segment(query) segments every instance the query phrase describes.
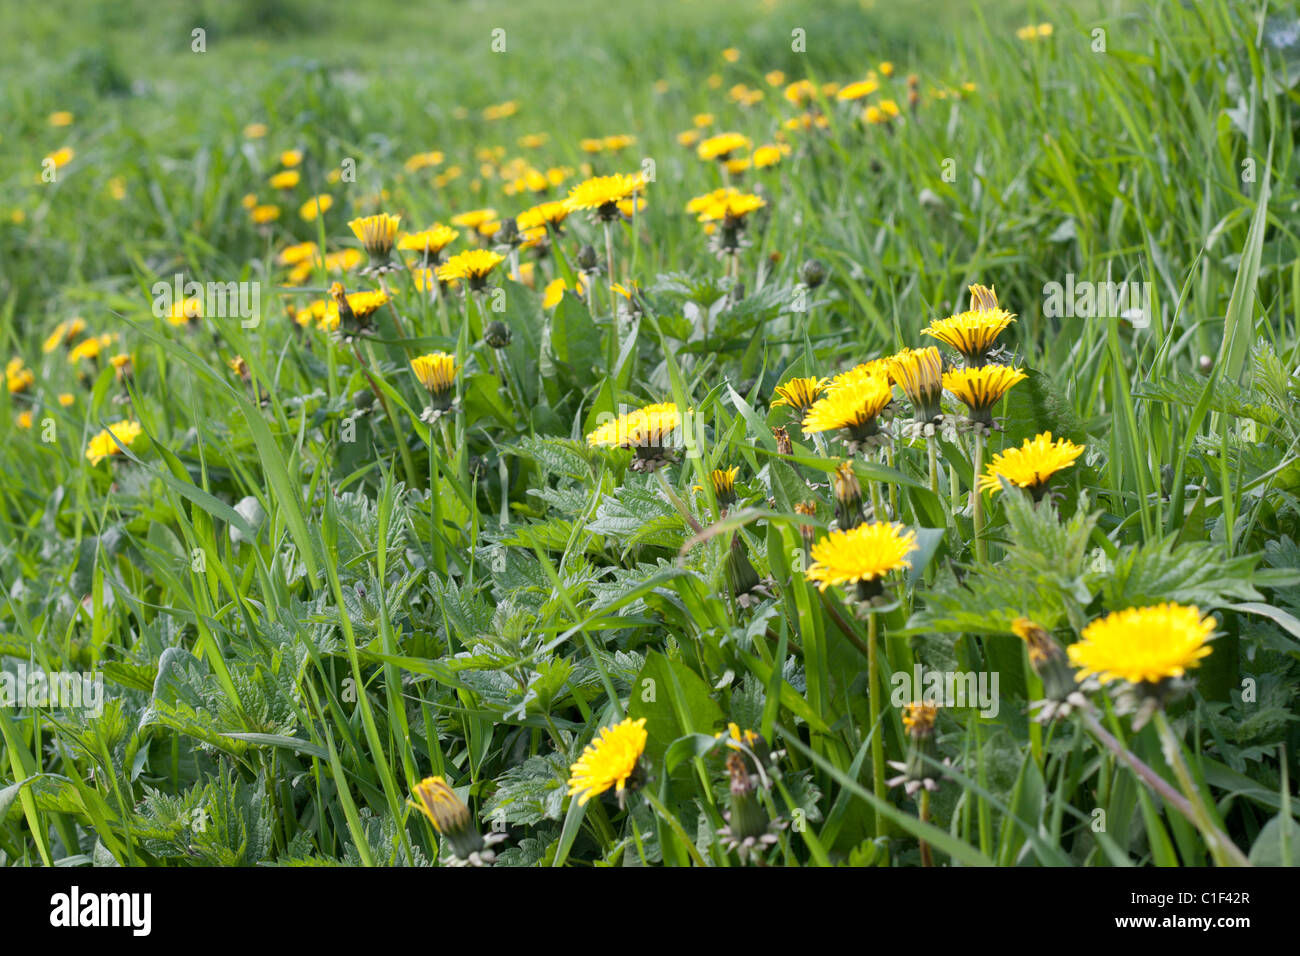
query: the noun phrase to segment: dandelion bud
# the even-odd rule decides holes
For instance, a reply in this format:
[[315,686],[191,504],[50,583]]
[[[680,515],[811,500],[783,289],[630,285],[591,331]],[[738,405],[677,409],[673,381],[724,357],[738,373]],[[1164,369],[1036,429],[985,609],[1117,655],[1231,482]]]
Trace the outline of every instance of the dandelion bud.
[[353,408],[360,411],[368,410],[373,404],[375,400],[375,394],[369,389],[360,389],[353,394],[352,399]]
[[484,334],[484,341],[491,349],[503,349],[509,346],[512,340],[512,335],[509,325],[499,320],[493,320],[486,328]]
[[519,245],[522,241],[516,218],[506,218],[501,221],[498,229],[493,238],[503,245],[513,247]]
[[493,834],[486,839],[477,829],[470,811],[441,776],[425,778],[415,789],[414,794],[418,801],[416,805],[429,820],[437,832],[446,838],[451,845],[456,864],[480,866],[490,864],[495,858],[494,852],[487,847],[503,838],[504,834]]
[[933,703],[915,702],[906,705],[902,721],[909,741],[906,762],[888,762],[892,768],[902,771],[900,775],[887,781],[889,786],[903,786],[907,795],[912,796],[923,787],[930,792],[939,789],[933,762],[937,761],[937,751],[934,740],[934,731],[938,708]]
[[581,271],[590,274],[595,273],[598,269],[599,261],[597,253],[594,247],[589,244],[585,244],[580,249],[577,256],[577,263]]
[[771,597],[770,579],[762,579],[749,559],[740,535],[733,535],[724,568],[728,584],[738,605],[745,609],[758,604],[765,598]]
[[772,429],[773,435],[776,440],[778,454],[785,455],[793,455],[793,449],[792,442],[785,427],[777,426]]
[[739,839],[757,836],[766,831],[768,816],[756,797],[756,789],[743,756],[738,752],[732,751],[727,758],[727,766],[730,777],[730,798],[732,835]]
[[751,854],[759,854],[778,841],[776,831],[785,825],[781,822],[773,822],[759,800],[757,787],[742,754],[734,750],[727,755],[727,766],[730,778],[730,808],[726,816],[727,826],[718,831],[724,845],[730,850],[736,850],[743,861]]
[[[811,551],[816,529],[811,525],[802,523],[799,527],[806,554]],[[805,517],[814,517],[816,513],[816,504],[810,501],[798,503],[793,507],[796,513]]]
[[1070,665],[1065,651],[1045,629],[1028,619],[1022,618],[1012,623],[1012,631],[1025,642],[1031,667],[1043,683],[1043,700],[1035,704],[1037,720],[1046,721],[1065,716],[1073,709],[1086,703],[1075,677],[1075,669]]
[[819,287],[826,281],[827,271],[825,264],[820,260],[813,257],[804,262],[800,268],[800,280],[811,289]]
[[832,481],[837,522],[842,530],[854,528],[863,523],[864,519],[862,508],[863,495],[861,486],[850,462],[844,462],[836,468]]

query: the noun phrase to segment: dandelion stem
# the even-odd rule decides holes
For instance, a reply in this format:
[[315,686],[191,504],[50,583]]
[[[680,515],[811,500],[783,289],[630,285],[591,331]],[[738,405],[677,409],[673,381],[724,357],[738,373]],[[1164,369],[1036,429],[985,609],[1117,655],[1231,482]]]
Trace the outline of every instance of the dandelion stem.
[[939,489],[937,457],[937,441],[934,435],[932,434],[927,437],[927,447],[929,468],[930,488],[933,493],[937,496],[939,493]]
[[[919,798],[919,821],[928,824],[930,816],[930,791],[922,786]],[[922,866],[929,867],[934,866],[930,846],[924,839],[918,840]]]
[[[1084,724],[1099,742],[1113,753],[1171,806],[1202,831],[1212,852],[1218,847],[1231,865],[1248,865],[1248,861],[1237,847],[1210,823],[1208,831],[1203,828],[1192,803],[1104,728],[1092,713],[1081,711],[1080,715]],[[1156,722],[1164,744],[1168,726],[1162,711],[1156,711]],[[1174,766],[1175,775],[1179,776],[1179,766],[1186,774],[1186,769],[1174,740],[1178,766]]]
[[982,564],[987,561],[987,544],[984,538],[984,519],[983,498],[979,488],[980,476],[983,470],[984,446],[984,439],[981,431],[976,431],[973,436],[974,444],[974,472],[971,493],[972,513],[974,529],[974,541],[977,560]]
[[[874,795],[881,800],[885,800],[885,768],[883,738],[883,727],[880,720],[881,698],[879,681],[878,648],[878,631],[877,616],[874,611],[869,611],[867,616],[868,624],[868,673],[869,695],[869,718],[873,772],[872,786]],[[883,821],[878,813],[876,819],[876,836],[882,835]]]
[[[891,483],[889,486],[889,493],[890,515],[896,515],[899,513],[897,496],[898,492],[897,486]],[[894,465],[894,453],[892,441],[884,447],[883,454],[886,466],[892,469]]]
[[1209,849],[1217,864],[1221,866],[1250,866],[1249,861],[1242,852],[1214,823],[1192,778],[1188,767],[1182,755],[1181,743],[1173,731],[1162,708],[1157,708],[1154,718],[1166,760],[1170,765],[1188,802],[1192,815],[1188,818],[1201,830]]
[[611,222],[607,221],[603,224],[606,249],[607,265],[607,278],[609,290],[610,322],[610,343],[607,373],[611,378],[615,373],[620,346],[618,328],[616,294],[614,287],[616,281],[613,245],[612,226]]

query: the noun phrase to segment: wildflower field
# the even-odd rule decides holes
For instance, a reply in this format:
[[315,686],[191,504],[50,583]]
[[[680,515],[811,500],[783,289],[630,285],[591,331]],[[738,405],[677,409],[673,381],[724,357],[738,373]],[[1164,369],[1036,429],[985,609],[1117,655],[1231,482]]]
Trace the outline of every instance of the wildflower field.
[[73,4],[5,2],[0,126],[0,318],[6,373],[0,428],[0,862],[18,866],[1273,866],[1300,862],[1296,705],[1300,674],[1300,197],[1300,16],[1293,5],[1226,0],[1061,3],[863,2],[251,2]]

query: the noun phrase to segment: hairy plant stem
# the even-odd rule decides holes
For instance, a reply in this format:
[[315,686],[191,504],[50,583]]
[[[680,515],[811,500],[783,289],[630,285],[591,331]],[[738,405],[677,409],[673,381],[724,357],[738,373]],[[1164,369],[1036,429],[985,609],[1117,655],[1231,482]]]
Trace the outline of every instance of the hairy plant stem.
[[1154,715],[1154,721],[1162,743],[1162,747],[1166,760],[1170,765],[1183,793],[1186,797],[1193,815],[1189,818],[1201,832],[1213,857],[1219,866],[1250,866],[1249,861],[1239,848],[1216,826],[1197,788],[1182,754],[1181,743],[1173,731],[1162,708],[1158,708]]
[[[928,823],[930,818],[930,791],[922,786],[919,798],[919,820],[923,823]],[[934,865],[930,846],[924,839],[918,841],[922,867],[930,867]]]
[[615,374],[620,346],[619,339],[616,294],[614,287],[616,282],[613,244],[612,223],[606,220],[603,224],[606,252],[610,317],[609,346],[607,366],[607,374],[612,379]]
[[[1241,851],[1207,819],[1208,831],[1197,818],[1197,811],[1189,799],[1173,787],[1149,766],[1134,754],[1100,724],[1095,715],[1086,711],[1080,711],[1081,720],[1094,737],[1170,805],[1203,833],[1212,852],[1219,848],[1230,865],[1250,865]],[[1159,709],[1156,713],[1157,726],[1168,758],[1168,748],[1165,737],[1167,732],[1173,737],[1163,713]],[[1175,745],[1176,762],[1171,760],[1175,775],[1179,776],[1179,765],[1185,775],[1186,768],[1181,759],[1181,754]],[[1187,780],[1190,785],[1190,775]]]
[[937,457],[937,441],[934,435],[932,434],[927,437],[927,448],[929,469],[930,489],[937,496],[939,492],[938,470]]
[[[885,800],[885,766],[883,740],[883,727],[880,722],[881,696],[879,681],[878,646],[878,632],[877,615],[873,610],[867,613],[868,629],[868,644],[869,724],[871,731],[871,748],[873,771],[872,785],[874,795],[881,800]],[[882,820],[878,812],[875,817],[876,835],[883,835]]]
[[983,498],[979,488],[980,476],[983,470],[984,448],[984,438],[981,432],[977,431],[973,434],[974,448],[974,473],[972,482],[971,499],[976,558],[981,565],[987,561],[987,544],[984,538],[984,519]]

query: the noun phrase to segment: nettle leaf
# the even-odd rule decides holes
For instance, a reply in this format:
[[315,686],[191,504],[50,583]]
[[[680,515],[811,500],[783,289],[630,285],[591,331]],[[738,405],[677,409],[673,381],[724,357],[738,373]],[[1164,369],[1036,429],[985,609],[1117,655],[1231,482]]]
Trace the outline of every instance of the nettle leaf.
[[1253,586],[1254,570],[1260,555],[1245,555],[1226,559],[1217,545],[1204,542],[1189,542],[1174,547],[1175,536],[1125,549],[1116,557],[1112,571],[1102,582],[1103,603],[1110,611],[1171,601],[1206,608],[1220,607],[1241,601],[1261,601],[1263,596]]
[[547,521],[529,524],[511,525],[512,533],[502,539],[502,544],[532,550],[536,548],[551,551],[564,551],[571,540],[575,525],[571,520],[558,518]]
[[548,504],[551,508],[569,516],[573,516],[585,511],[590,501],[591,495],[586,487],[577,485],[565,488],[544,487],[528,489],[528,494],[535,496]]
[[587,525],[587,531],[616,539],[624,546],[624,553],[638,545],[678,549],[686,539],[686,526],[682,517],[651,487],[629,483],[603,499],[597,510],[595,519]]
[[[1262,424],[1270,424],[1276,420],[1277,412],[1267,404],[1267,395],[1221,378],[1211,395],[1209,408],[1213,411],[1239,418],[1250,418]],[[1204,381],[1193,379],[1184,379],[1176,381],[1165,380],[1137,385],[1133,391],[1135,397],[1193,408],[1200,402],[1205,388]]]
[[1030,575],[1019,569],[995,566],[967,576],[959,583],[950,569],[943,570],[926,596],[926,606],[914,612],[902,634],[923,634],[927,632],[985,634],[1010,634],[1012,621],[1020,617],[1028,617],[1050,630],[1069,618],[1072,606],[1076,604],[1074,594],[1048,574]]
[[542,470],[544,478],[552,476],[568,477],[582,482],[590,478],[595,455],[584,443],[575,440],[553,437],[525,436],[511,447],[504,449],[505,453],[517,455],[531,460]]
[[554,856],[560,830],[556,827],[542,827],[537,830],[535,835],[522,838],[516,846],[508,847],[498,853],[495,867],[531,867],[547,865]]
[[497,789],[485,807],[484,817],[518,825],[533,825],[545,820],[561,820],[564,815],[564,802],[567,791],[568,768],[559,754],[551,754],[544,756],[531,756],[521,764],[505,771],[497,777]]

